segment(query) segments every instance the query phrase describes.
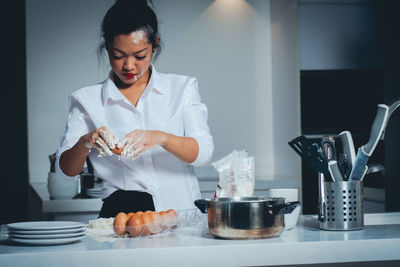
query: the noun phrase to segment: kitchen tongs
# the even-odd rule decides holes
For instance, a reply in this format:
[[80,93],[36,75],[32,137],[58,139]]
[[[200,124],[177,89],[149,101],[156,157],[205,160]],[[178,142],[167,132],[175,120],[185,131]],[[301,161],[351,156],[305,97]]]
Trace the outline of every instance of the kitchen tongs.
[[309,140],[304,136],[300,136],[287,143],[295,150],[300,156],[314,171],[322,173],[328,177],[330,177],[327,158],[319,150],[318,146],[315,145]]

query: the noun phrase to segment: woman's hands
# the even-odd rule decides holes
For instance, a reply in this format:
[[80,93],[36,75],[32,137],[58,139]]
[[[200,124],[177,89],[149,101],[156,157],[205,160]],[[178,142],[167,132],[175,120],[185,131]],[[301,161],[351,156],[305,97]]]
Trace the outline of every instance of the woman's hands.
[[119,143],[118,148],[124,147],[120,155],[127,158],[134,159],[138,157],[142,153],[152,148],[160,145],[164,145],[167,139],[167,135],[160,131],[145,130],[137,129],[127,134]]
[[[84,165],[88,153],[92,147],[98,150],[100,154],[99,156],[108,156],[113,154],[112,150],[118,150],[118,148],[123,148],[121,155],[130,159],[135,159],[142,153],[153,147],[160,145],[164,145],[170,135],[160,131],[139,130],[135,130],[129,133],[120,141],[107,127],[101,127],[93,131],[92,131],[87,134],[82,136],[76,144],[71,148],[63,152],[60,157],[60,167],[63,172],[69,176],[74,176],[80,173]],[[179,149],[180,152],[183,149]]]
[[126,135],[119,143],[118,147],[124,147],[120,155],[128,158],[133,159],[137,158],[140,154],[148,150],[157,146],[161,146],[167,151],[175,156],[184,162],[191,163],[196,160],[199,152],[199,147],[197,142],[194,138],[190,137],[182,137],[160,131],[146,130],[142,130],[138,129],[131,132]]
[[107,127],[101,127],[82,136],[76,144],[71,148],[62,153],[60,159],[60,167],[63,172],[70,176],[78,175],[83,168],[87,155],[92,147],[96,148],[100,154],[99,156],[108,156],[113,154],[112,150],[117,151],[121,151],[121,156],[131,159],[135,159],[141,154],[146,151],[157,146],[161,146],[167,151],[186,163],[191,163],[196,159],[199,152],[199,146],[195,139],[191,137],[180,137],[160,131],[146,130],[137,129],[129,133],[120,141]]
[[183,161],[189,163],[193,162],[196,159],[199,152],[197,141],[190,137],[181,137],[169,134],[161,131],[137,129],[127,134],[120,141],[107,127],[101,127],[81,137],[80,141],[88,148],[94,147],[99,151],[101,156],[108,156],[113,154],[113,149],[115,151],[119,149],[121,156],[130,159],[135,159],[144,152],[157,146],[162,146],[167,151],[171,153]]
[[93,147],[97,149],[102,156],[111,155],[112,155],[112,151],[111,150],[115,148],[119,144],[119,140],[108,128],[104,127],[101,127],[81,137],[81,142],[84,142],[85,146],[89,149]]
[[69,176],[73,176],[78,175],[81,171],[85,163],[89,151],[93,147],[100,151],[100,155],[112,155],[111,149],[115,148],[115,144],[118,144],[118,138],[116,138],[114,134],[105,127],[101,127],[97,129],[88,133],[88,134],[81,136],[78,142],[74,146],[69,149],[65,150],[61,155],[59,164],[61,169],[65,174]]
[[101,156],[108,156],[113,154],[112,150],[116,148],[123,148],[121,155],[122,156],[130,159],[134,159],[144,152],[156,146],[163,145],[167,139],[166,134],[160,131],[143,130],[139,129],[133,131],[129,133],[120,141],[107,127],[101,127],[81,137],[81,142],[83,142],[87,148],[96,148],[99,152]]

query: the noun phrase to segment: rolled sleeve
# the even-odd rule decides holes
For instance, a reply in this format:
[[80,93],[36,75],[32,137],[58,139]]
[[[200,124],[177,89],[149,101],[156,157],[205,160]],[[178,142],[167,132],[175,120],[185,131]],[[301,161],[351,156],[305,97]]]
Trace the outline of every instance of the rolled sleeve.
[[199,147],[199,152],[197,157],[195,161],[190,164],[196,166],[200,166],[205,164],[209,162],[211,158],[212,154],[214,150],[214,144],[212,136],[211,136],[209,127],[207,123],[208,117],[208,112],[207,108],[205,104],[201,102],[201,98],[199,92],[197,80],[195,78],[191,78],[189,82],[188,86],[185,90],[184,101],[184,116],[185,136],[194,138],[197,142]]
[[82,135],[86,134],[90,131],[89,127],[89,123],[90,119],[84,109],[76,99],[70,94],[69,101],[69,113],[65,129],[64,135],[60,139],[60,146],[56,152],[56,163],[55,165],[56,173],[64,177],[72,177],[67,175],[61,170],[60,165],[60,157],[63,152],[69,149],[75,145],[79,140]]

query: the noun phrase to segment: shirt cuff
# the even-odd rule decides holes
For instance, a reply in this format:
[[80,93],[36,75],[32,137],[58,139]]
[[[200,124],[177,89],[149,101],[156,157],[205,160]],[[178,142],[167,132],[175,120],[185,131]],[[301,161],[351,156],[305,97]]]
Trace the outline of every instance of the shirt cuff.
[[197,167],[206,164],[210,161],[214,149],[214,145],[213,140],[211,137],[197,137],[193,136],[192,138],[194,138],[198,144],[199,148],[198,156],[197,156],[196,160],[191,163],[190,164]]

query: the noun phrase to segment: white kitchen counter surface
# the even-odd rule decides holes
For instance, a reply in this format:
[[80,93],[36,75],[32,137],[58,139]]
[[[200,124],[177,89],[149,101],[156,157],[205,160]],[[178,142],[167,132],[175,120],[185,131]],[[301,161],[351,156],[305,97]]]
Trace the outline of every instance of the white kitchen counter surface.
[[22,246],[8,241],[3,225],[0,243],[0,266],[55,266],[59,267],[68,266],[189,266],[261,266],[295,264],[304,264],[379,261],[400,261],[400,213],[365,214],[365,226],[363,230],[355,231],[323,231],[318,228],[319,224],[316,218],[312,216],[301,216],[298,225],[291,230],[283,232],[280,237],[257,240],[224,240],[214,239],[206,230],[204,226],[182,228],[178,231],[144,238],[119,239],[114,242],[97,241],[90,236],[80,242],[68,245],[52,246]]

